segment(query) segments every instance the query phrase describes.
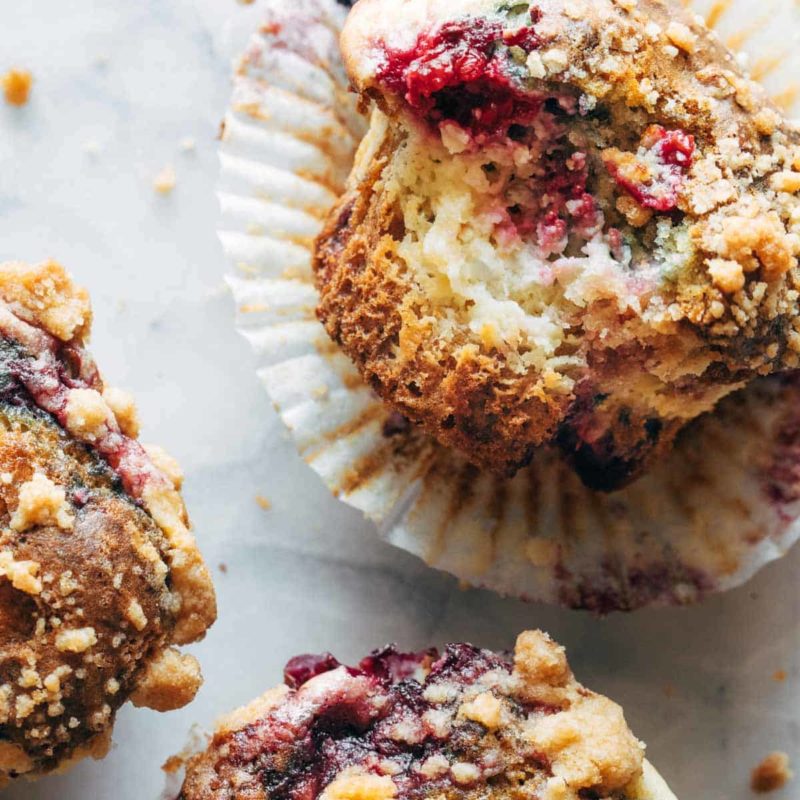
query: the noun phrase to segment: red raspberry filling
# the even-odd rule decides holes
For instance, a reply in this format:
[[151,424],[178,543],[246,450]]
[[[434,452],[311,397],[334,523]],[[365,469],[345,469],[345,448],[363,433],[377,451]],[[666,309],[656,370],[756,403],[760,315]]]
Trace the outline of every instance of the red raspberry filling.
[[512,244],[519,239],[534,241],[545,257],[562,254],[571,240],[582,243],[591,239],[601,230],[605,220],[595,199],[588,189],[589,169],[586,153],[574,150],[567,137],[568,129],[560,120],[568,114],[554,98],[548,100],[537,121],[537,130],[545,139],[541,149],[542,153],[537,161],[535,173],[524,181],[528,202],[523,205],[515,204],[499,212],[504,217],[497,227],[497,240],[500,245]]
[[[475,729],[467,725],[444,734],[423,717],[433,706],[424,698],[425,689],[439,682],[465,687],[493,669],[511,672],[511,665],[503,656],[465,644],[448,645],[441,658],[435,649],[412,653],[401,653],[393,645],[374,652],[354,667],[344,667],[330,654],[298,656],[289,661],[285,669],[286,682],[294,692],[260,720],[226,736],[227,760],[258,778],[271,800],[314,800],[336,776],[353,765],[373,774],[383,774],[387,758],[395,767],[392,776],[400,797],[421,797],[434,790],[447,792],[453,778],[446,773],[433,777],[418,768],[432,755],[443,753],[454,757],[474,745]],[[484,779],[503,765],[484,764]]]
[[433,125],[449,120],[455,121],[475,137],[492,137],[503,134],[511,121],[525,121],[536,117],[544,98],[516,88],[512,82],[512,72],[508,48],[517,47],[528,53],[542,45],[534,26],[542,14],[538,9],[531,8],[530,15],[533,24],[514,30],[506,30],[499,21],[482,18],[466,18],[445,23],[431,31],[421,34],[410,50],[385,49],[384,62],[378,76],[391,91],[404,98],[411,108],[419,111]]
[[[103,389],[99,373],[92,357],[79,342],[62,343],[48,333],[17,318],[4,307],[0,315],[0,334],[10,346],[0,354],[0,372],[5,373],[7,385],[2,392],[7,402],[27,403],[31,402],[41,410],[53,416],[64,429],[68,430],[67,411],[70,389]],[[109,421],[104,431],[90,444],[118,475],[126,492],[136,500],[141,500],[147,485],[170,485],[167,478],[157,469],[139,442],[123,434],[114,421]]]
[[681,130],[667,130],[659,125],[652,125],[645,131],[640,144],[647,152],[634,156],[626,154],[627,158],[616,156],[606,159],[606,166],[617,184],[629,194],[642,206],[662,213],[676,209],[679,194],[687,173],[692,164],[695,151],[695,141],[693,136]]

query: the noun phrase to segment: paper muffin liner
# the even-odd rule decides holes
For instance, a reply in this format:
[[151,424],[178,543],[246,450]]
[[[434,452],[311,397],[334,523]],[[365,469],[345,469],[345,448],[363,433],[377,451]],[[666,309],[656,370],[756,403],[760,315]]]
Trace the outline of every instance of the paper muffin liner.
[[[302,455],[337,497],[371,517],[385,539],[468,583],[514,596],[600,611],[629,610],[652,604],[683,604],[742,583],[766,563],[784,554],[800,534],[800,377],[764,379],[723,402],[718,411],[693,423],[681,436],[673,453],[636,484],[608,496],[586,489],[554,450],[542,447],[529,467],[510,480],[500,480],[437,444],[387,408],[364,383],[355,368],[330,340],[314,314],[318,299],[311,270],[313,240],[344,183],[366,124],[348,90],[336,38],[347,11],[332,0],[273,0],[265,5],[264,21],[236,67],[232,102],[221,133],[220,237],[230,264],[227,278],[238,307],[237,326],[258,355],[260,378]],[[798,13],[787,0],[776,6],[761,3],[750,32],[739,30],[739,39],[758,42],[790,15],[796,28]],[[759,62],[758,49],[751,57],[788,104],[792,76],[783,63]],[[696,11],[741,25],[743,9],[753,3],[719,0]]]

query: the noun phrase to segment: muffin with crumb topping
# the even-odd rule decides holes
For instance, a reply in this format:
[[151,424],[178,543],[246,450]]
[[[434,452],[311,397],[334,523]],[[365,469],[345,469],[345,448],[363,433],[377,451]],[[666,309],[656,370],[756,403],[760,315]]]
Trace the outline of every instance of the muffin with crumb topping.
[[457,800],[532,798],[551,800],[675,800],[674,796],[643,756],[644,746],[633,736],[618,705],[578,684],[571,672],[563,649],[538,630],[520,634],[512,657],[462,643],[448,645],[443,652],[400,653],[393,645],[374,652],[355,667],[345,667],[329,654],[296,657],[287,664],[284,683],[222,721],[205,752],[191,760],[179,800],[423,800],[430,797]]
[[757,376],[795,369],[800,349],[798,298],[800,137],[709,32],[676,1],[546,0],[534,4],[488,0],[359,0],[350,15],[341,41],[348,72],[365,105],[376,106],[348,186],[317,243],[314,269],[321,294],[319,318],[373,387],[396,410],[480,466],[508,476],[527,463],[537,445],[558,444],[588,486],[611,491],[634,479],[666,450],[684,425]]
[[197,549],[179,492],[182,476],[177,464],[162,449],[139,444],[137,412],[128,394],[104,385],[86,346],[91,317],[88,295],[75,286],[59,264],[0,264],[0,626],[0,784],[18,776],[33,777],[63,769],[88,754],[100,758],[107,752],[116,711],[126,701],[164,711],[180,707],[192,700],[202,681],[197,660],[176,648],[201,639],[215,617],[215,597],[209,574]]

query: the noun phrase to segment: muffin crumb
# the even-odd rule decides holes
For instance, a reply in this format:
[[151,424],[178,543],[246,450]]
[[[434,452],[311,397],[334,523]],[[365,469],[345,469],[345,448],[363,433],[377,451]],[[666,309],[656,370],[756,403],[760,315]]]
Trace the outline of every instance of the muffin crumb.
[[166,195],[171,193],[175,188],[177,184],[177,177],[174,168],[168,165],[163,168],[158,174],[154,180],[153,185],[155,191],[159,194]]
[[793,777],[793,773],[789,767],[789,759],[786,753],[777,751],[767,755],[751,773],[751,789],[757,793],[768,793],[784,787]]
[[3,89],[5,100],[9,105],[20,107],[28,103],[33,81],[32,75],[29,71],[20,69],[11,69],[0,78],[0,83]]

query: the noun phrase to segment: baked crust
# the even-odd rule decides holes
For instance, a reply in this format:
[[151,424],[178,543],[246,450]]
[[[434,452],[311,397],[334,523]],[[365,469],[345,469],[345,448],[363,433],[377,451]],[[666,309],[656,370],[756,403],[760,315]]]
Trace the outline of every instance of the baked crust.
[[220,723],[207,750],[190,761],[180,800],[304,800],[343,798],[367,800],[434,797],[459,798],[535,797],[550,800],[602,797],[617,800],[674,800],[674,796],[643,758],[643,747],[629,731],[619,706],[579,685],[570,671],[563,649],[537,630],[519,636],[513,659],[466,645],[449,645],[441,657],[434,651],[401,655],[393,647],[374,652],[356,668],[341,667],[331,655],[297,657],[286,666],[287,685],[275,688]]
[[152,457],[136,440],[136,410],[127,394],[104,387],[93,361],[84,348],[92,320],[87,293],[76,287],[61,266],[51,262],[32,267],[20,264],[0,264],[0,726],[0,780],[61,770],[87,755],[102,757],[108,748],[116,710],[128,699],[163,711],[189,703],[202,681],[197,661],[172,646],[199,640],[216,615],[211,579],[188,529],[188,521],[178,490],[181,478],[163,452],[154,449]]
[[[588,187],[603,213],[607,241],[612,227],[643,256],[616,271],[627,287],[651,266],[650,252],[673,259],[633,298],[596,290],[558,306],[559,322],[567,332],[547,362],[519,368],[519,346],[473,326],[460,310],[444,335],[442,321],[458,305],[451,299],[435,298],[419,276],[432,270],[408,255],[409,206],[425,201],[418,167],[426,152],[436,164],[468,165],[497,144],[484,136],[463,144],[449,119],[430,122],[430,98],[404,95],[393,69],[449,24],[477,30],[479,21],[505,19],[499,3],[482,0],[409,0],[403,3],[363,0],[353,9],[342,37],[343,54],[356,91],[380,108],[358,157],[347,194],[339,201],[318,241],[315,266],[320,295],[319,318],[380,396],[446,445],[459,449],[477,464],[507,476],[526,464],[535,446],[558,441],[589,485],[611,490],[634,478],[665,450],[685,424],[755,376],[798,367],[798,282],[800,153],[798,133],[769,103],[762,89],[742,74],[728,50],[677,2],[550,0],[536,4],[529,51],[509,55],[514,91],[569,99],[581,110],[564,123],[587,141]],[[659,195],[651,149],[658,136],[686,145],[681,169],[666,170],[671,196]],[[664,246],[665,230],[675,240]]]

